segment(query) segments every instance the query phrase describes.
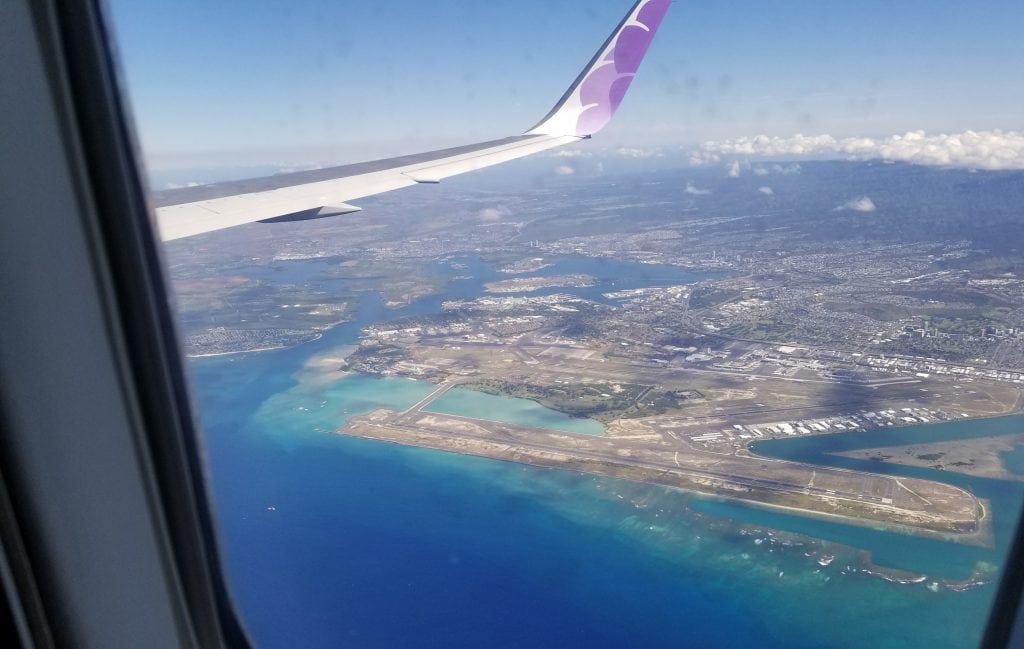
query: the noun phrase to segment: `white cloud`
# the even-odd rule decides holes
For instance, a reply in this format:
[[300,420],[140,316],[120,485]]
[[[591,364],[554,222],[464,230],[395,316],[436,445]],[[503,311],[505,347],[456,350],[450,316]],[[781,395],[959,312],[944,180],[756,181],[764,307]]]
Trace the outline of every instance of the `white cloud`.
[[693,164],[719,163],[725,158],[774,157],[843,157],[854,160],[880,159],[886,161],[899,161],[924,165],[989,169],[1024,169],[1024,132],[996,130],[930,135],[920,130],[882,138],[836,138],[827,134],[809,136],[800,134],[790,137],[760,135],[716,142],[706,142],[689,157]]
[[738,178],[741,172],[740,165],[738,161],[733,161],[728,167],[728,176],[732,178]]
[[164,189],[177,189],[185,187],[195,187],[200,186],[200,183],[194,181],[190,181],[182,184],[177,183],[169,182],[165,184]]
[[592,156],[592,152],[576,149],[561,149],[551,154],[552,157],[561,158],[573,158],[588,157]]
[[557,166],[554,171],[558,175],[571,175],[575,174],[575,170],[571,167],[566,165]]
[[648,158],[663,155],[659,148],[649,148],[649,149],[634,147],[621,147],[614,152],[619,156],[630,158]]
[[718,156],[709,152],[706,153],[702,151],[695,151],[690,153],[689,162],[691,166],[697,166],[713,162],[718,162],[721,158]]
[[344,163],[338,162],[332,162],[328,163],[320,162],[308,162],[299,164],[278,163],[272,175],[281,175],[294,173],[302,171],[310,171],[323,169],[327,167],[336,166]]
[[480,210],[477,215],[480,220],[485,221],[496,221],[511,216],[511,210],[505,206],[499,206],[495,207],[489,207]]
[[758,188],[758,192],[769,196],[774,194],[774,192],[772,188],[767,186],[763,186]]
[[867,213],[876,211],[876,206],[870,197],[862,196],[850,200],[835,209],[839,211],[848,209],[854,211]]
[[772,166],[772,171],[781,175],[791,175],[798,174],[802,171],[800,165],[796,163],[790,163],[792,164],[784,165],[776,164]]
[[766,176],[771,172],[767,168],[759,166],[753,169],[753,173],[757,176]]
[[696,195],[707,195],[712,193],[711,190],[697,188],[692,182],[687,182],[685,190],[687,194]]

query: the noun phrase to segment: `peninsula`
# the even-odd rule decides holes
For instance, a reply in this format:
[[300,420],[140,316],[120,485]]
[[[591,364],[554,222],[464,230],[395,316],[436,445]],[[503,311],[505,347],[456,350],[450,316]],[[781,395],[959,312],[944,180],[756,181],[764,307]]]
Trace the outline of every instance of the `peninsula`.
[[446,381],[420,402],[401,412],[382,409],[349,420],[338,432],[342,434],[507,461],[637,481],[745,501],[756,505],[797,510],[807,515],[840,518],[857,524],[894,526],[921,533],[985,540],[987,521],[983,503],[964,490],[943,483],[858,472],[755,457],[745,452],[728,454],[697,447],[678,434],[669,423],[650,418],[612,421],[603,436],[548,430],[471,417],[430,412],[429,405],[459,383]]

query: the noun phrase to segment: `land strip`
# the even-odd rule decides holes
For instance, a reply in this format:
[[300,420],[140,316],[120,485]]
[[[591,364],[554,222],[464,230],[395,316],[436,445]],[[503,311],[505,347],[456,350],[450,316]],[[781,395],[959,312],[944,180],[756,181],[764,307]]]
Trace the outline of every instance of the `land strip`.
[[351,420],[339,430],[341,434],[533,465],[607,476],[667,486],[774,507],[786,508],[817,516],[837,516],[860,524],[897,526],[922,533],[947,535],[967,540],[980,540],[987,534],[983,503],[966,491],[939,482],[887,476],[738,455],[724,455],[696,448],[670,431],[660,430],[649,421],[635,420],[613,423],[605,437],[547,430],[463,416],[428,412],[429,403],[449,389],[450,382],[408,410],[400,412],[381,409]]

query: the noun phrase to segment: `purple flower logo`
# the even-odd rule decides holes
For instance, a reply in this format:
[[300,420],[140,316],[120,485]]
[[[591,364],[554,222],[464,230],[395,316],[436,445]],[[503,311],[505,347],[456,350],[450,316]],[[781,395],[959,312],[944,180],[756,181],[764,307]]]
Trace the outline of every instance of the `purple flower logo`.
[[640,0],[600,52],[593,59],[582,77],[547,118],[529,132],[553,135],[573,135],[584,137],[594,134],[607,124],[620,104],[672,0]]

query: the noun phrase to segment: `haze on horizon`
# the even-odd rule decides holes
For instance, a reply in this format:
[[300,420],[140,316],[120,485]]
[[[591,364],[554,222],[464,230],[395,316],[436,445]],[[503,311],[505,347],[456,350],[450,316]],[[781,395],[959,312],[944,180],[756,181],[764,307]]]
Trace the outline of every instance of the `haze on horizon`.
[[[335,3],[317,0],[295,7],[264,0],[247,3],[206,3],[196,0],[142,7],[125,0],[112,0],[111,6],[143,149],[150,170],[303,165],[357,161],[506,136],[526,129],[548,110],[617,21],[630,0],[494,3],[450,2]],[[758,158],[878,158],[985,168],[1024,168],[1024,68],[1024,43],[1017,27],[1024,22],[1024,6],[1010,0],[942,6],[920,1],[898,3],[730,2],[676,0],[621,113],[603,134],[578,149],[587,154],[641,157],[669,153],[703,164]]]

